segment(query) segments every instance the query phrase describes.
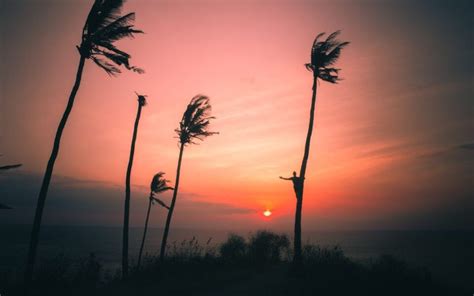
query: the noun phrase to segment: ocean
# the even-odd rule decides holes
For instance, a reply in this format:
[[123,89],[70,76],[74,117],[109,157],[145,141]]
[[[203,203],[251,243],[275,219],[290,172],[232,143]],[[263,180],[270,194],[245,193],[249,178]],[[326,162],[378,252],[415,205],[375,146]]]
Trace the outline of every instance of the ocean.
[[[408,262],[413,266],[429,269],[435,278],[474,290],[474,231],[317,231],[303,233],[303,241],[330,247],[339,246],[347,256],[360,261],[370,260],[384,254],[391,255]],[[122,231],[121,227],[85,226],[44,226],[42,229],[38,256],[40,260],[62,254],[73,259],[86,257],[92,252],[109,269],[119,268],[121,258],[121,243]],[[27,225],[0,225],[0,271],[19,270],[25,262],[31,227]],[[168,241],[180,243],[184,240],[190,241],[194,236],[204,248],[210,239],[208,247],[214,247],[226,239],[230,232],[218,230],[175,229],[171,229]],[[144,252],[153,255],[158,255],[162,232],[162,228],[149,228]],[[130,237],[129,254],[132,262],[137,257],[143,230],[142,228],[130,228]],[[246,236],[251,232],[241,232],[240,235]]]

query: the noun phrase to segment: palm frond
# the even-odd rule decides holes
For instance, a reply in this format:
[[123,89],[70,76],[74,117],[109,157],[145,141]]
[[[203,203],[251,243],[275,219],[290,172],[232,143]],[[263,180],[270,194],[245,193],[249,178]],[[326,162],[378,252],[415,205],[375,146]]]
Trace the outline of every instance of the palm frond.
[[326,67],[332,65],[337,61],[340,56],[341,50],[349,44],[349,42],[342,42],[334,47],[326,56],[324,67],[325,65]]
[[122,7],[125,2],[125,0],[103,0],[102,3],[101,8],[102,6],[100,17],[101,15],[101,18],[99,22],[99,27],[101,27],[105,26],[109,24],[119,17],[120,17]]
[[315,77],[331,83],[337,83],[340,79],[338,75],[340,70],[335,68],[329,68],[336,63],[340,56],[342,49],[346,47],[350,42],[342,42],[337,39],[341,31],[338,30],[332,33],[324,40],[319,39],[325,35],[325,33],[321,33],[317,35],[313,42],[313,45],[311,49],[311,62],[306,64],[305,65],[306,69],[313,72]]
[[94,62],[108,74],[111,76],[115,76],[120,73],[121,73],[120,69],[116,67],[112,64],[107,61],[93,55],[91,58]]
[[85,29],[89,34],[92,34],[102,27],[106,26],[115,20],[120,17],[121,9],[125,1],[123,0],[96,0],[89,14],[86,22]]
[[208,130],[210,120],[216,118],[209,115],[212,109],[208,96],[198,95],[193,97],[191,101],[188,105],[184,113],[178,129],[175,130],[179,137],[180,143],[184,145],[191,144],[198,144],[192,140],[196,139],[203,141],[206,137],[219,133],[217,132],[212,132]]
[[96,0],[93,5],[84,26],[81,45],[78,48],[81,55],[86,58],[90,58],[110,75],[114,76],[120,73],[119,67],[123,66],[128,70],[141,74],[145,72],[140,68],[130,65],[129,61],[131,57],[128,53],[120,50],[113,45],[114,42],[124,38],[133,38],[134,34],[143,33],[143,31],[134,28],[133,23],[135,19],[135,13],[132,12],[121,16],[121,8],[125,0]]
[[129,58],[125,55],[118,54],[106,51],[101,51],[101,54],[117,65],[119,66],[123,65],[128,66]]
[[170,182],[170,181],[163,178],[163,177],[165,173],[164,172],[160,172],[156,174],[155,174],[151,181],[150,188],[151,192],[155,193],[156,194],[164,192],[168,190],[173,190],[173,188],[167,185],[169,184],[166,183]]
[[130,13],[115,20],[115,21],[93,33],[91,36],[91,40],[94,42],[98,40],[103,40],[111,42],[118,40],[124,37],[133,37],[133,33],[144,33],[140,30],[133,29],[133,25],[131,25],[135,19],[135,13]]
[[127,53],[118,49],[111,43],[107,41],[103,40],[99,40],[96,44],[99,48],[101,47],[106,49],[117,54],[119,54],[127,57],[128,58],[132,57]]
[[8,170],[20,167],[23,165],[21,164],[13,164],[15,165],[10,165],[0,166],[0,170]]
[[152,203],[156,203],[155,202],[162,206],[163,207],[169,210],[170,208],[169,206],[165,204],[166,203],[161,200],[157,198],[153,197],[152,198]]

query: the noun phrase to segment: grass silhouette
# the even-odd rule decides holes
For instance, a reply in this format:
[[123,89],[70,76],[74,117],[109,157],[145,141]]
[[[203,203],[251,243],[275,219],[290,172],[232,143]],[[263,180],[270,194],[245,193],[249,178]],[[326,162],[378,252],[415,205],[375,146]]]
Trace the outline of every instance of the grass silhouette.
[[[30,289],[32,295],[198,295],[349,295],[461,295],[469,292],[442,283],[436,282],[426,270],[415,268],[393,257],[385,255],[363,263],[348,258],[338,246],[330,248],[307,244],[302,247],[302,265],[297,268],[291,263],[292,253],[288,237],[284,234],[278,234],[267,231],[258,231],[246,238],[232,233],[224,243],[213,246],[210,239],[202,245],[196,238],[179,242],[175,242],[168,247],[167,258],[163,263],[157,256],[145,256],[141,269],[131,269],[128,278],[122,279],[120,269],[115,272],[104,270],[99,260],[92,253],[89,257],[75,260],[60,255],[47,261],[40,265]],[[22,284],[15,276],[14,272],[0,274],[0,285],[3,295],[21,295]]]

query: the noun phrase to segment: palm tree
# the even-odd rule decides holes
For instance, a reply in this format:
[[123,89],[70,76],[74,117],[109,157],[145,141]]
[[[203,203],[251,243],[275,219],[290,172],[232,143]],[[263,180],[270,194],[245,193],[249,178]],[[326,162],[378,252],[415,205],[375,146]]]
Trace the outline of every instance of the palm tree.
[[126,69],[141,73],[144,71],[129,64],[130,55],[114,46],[114,42],[127,37],[132,37],[136,33],[142,33],[142,31],[134,29],[132,24],[135,17],[135,13],[129,13],[123,16],[120,13],[124,0],[95,0],[95,1],[89,13],[82,31],[82,37],[81,44],[77,46],[80,56],[79,63],[74,84],[69,97],[67,105],[57,129],[52,150],[44,175],[37,203],[31,236],[25,273],[25,280],[27,284],[31,281],[36,257],[40,229],[43,211],[54,166],[59,150],[61,137],[74,103],[75,98],[80,85],[82,74],[86,59],[90,59],[103,69],[111,76],[115,76],[121,72],[119,67],[123,65]]
[[313,83],[309,125],[306,140],[304,154],[298,179],[296,194],[297,199],[296,206],[294,232],[294,262],[297,264],[301,263],[301,223],[304,183],[309,153],[314,120],[317,87],[318,79],[332,83],[337,83],[340,79],[338,75],[340,69],[333,67],[340,55],[342,49],[347,46],[350,42],[341,42],[335,38],[341,33],[337,31],[328,36],[325,40],[319,40],[326,33],[321,33],[316,36],[311,51],[311,62],[305,65],[307,69],[313,73]]
[[125,186],[125,194],[124,215],[123,234],[122,257],[122,276],[125,277],[128,275],[128,245],[129,223],[130,196],[130,187],[131,172],[133,164],[134,155],[136,139],[137,138],[138,126],[140,119],[142,107],[146,105],[146,100],[145,96],[137,94],[138,98],[138,106],[137,113],[134,125],[130,152],[126,175]]
[[211,120],[216,117],[210,116],[211,106],[208,97],[201,95],[196,95],[187,106],[179,126],[175,131],[178,135],[180,147],[175,186],[171,203],[168,213],[165,227],[163,235],[160,253],[160,261],[164,260],[169,230],[170,225],[176,201],[179,186],[180,174],[183,152],[185,146],[191,144],[196,144],[195,139],[202,141],[207,137],[219,133],[207,131]]
[[170,181],[163,178],[164,172],[159,172],[154,176],[150,185],[150,191],[148,207],[145,223],[144,231],[142,239],[138,258],[137,269],[141,268],[140,267],[142,255],[143,250],[147,232],[149,217],[152,204],[157,203],[163,207],[169,210],[169,208],[164,202],[159,199],[155,197],[155,194],[159,194],[168,190],[173,190],[173,188],[166,185]]

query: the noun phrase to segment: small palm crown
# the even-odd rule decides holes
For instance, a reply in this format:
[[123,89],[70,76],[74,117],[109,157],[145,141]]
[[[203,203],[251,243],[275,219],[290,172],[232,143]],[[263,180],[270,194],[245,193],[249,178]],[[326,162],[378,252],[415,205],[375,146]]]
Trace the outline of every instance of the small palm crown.
[[164,172],[160,172],[156,174],[155,174],[151,182],[150,187],[151,193],[150,198],[152,202],[156,202],[163,206],[167,207],[162,201],[154,197],[154,194],[159,194],[169,190],[173,190],[175,189],[167,185],[171,181],[164,179]]
[[78,49],[80,53],[83,57],[92,59],[97,65],[103,69],[110,75],[114,76],[121,73],[119,66],[123,66],[127,69],[142,74],[144,70],[130,65],[128,60],[132,57],[127,53],[120,50],[113,45],[114,42],[126,37],[134,37],[134,33],[144,33],[140,30],[134,29],[132,24],[135,18],[135,13],[131,13],[121,16],[121,8],[126,0],[95,0],[84,26],[82,34],[82,41]]
[[150,189],[152,193],[158,194],[164,192],[168,190],[173,190],[173,188],[168,186],[168,184],[166,183],[170,182],[170,181],[163,178],[163,177],[165,173],[164,172],[160,172],[156,174],[155,174],[150,185]]
[[138,98],[139,106],[143,107],[144,106],[147,104],[146,97],[148,96],[144,95],[141,95],[135,92]]
[[305,65],[308,70],[313,72],[315,77],[331,83],[336,83],[340,78],[338,77],[339,69],[331,67],[335,64],[339,57],[342,49],[350,43],[348,42],[341,42],[335,38],[340,34],[340,31],[336,31],[328,36],[323,42],[318,39],[325,35],[325,33],[321,33],[317,35],[313,43],[311,54],[311,62]]
[[218,132],[212,132],[208,131],[210,120],[216,118],[212,116],[209,116],[212,108],[209,102],[209,97],[201,95],[196,95],[191,101],[188,105],[186,110],[183,115],[179,128],[175,130],[179,137],[181,145],[192,144],[197,144],[192,140],[197,139],[202,141],[206,137],[210,136],[214,134],[218,134]]

